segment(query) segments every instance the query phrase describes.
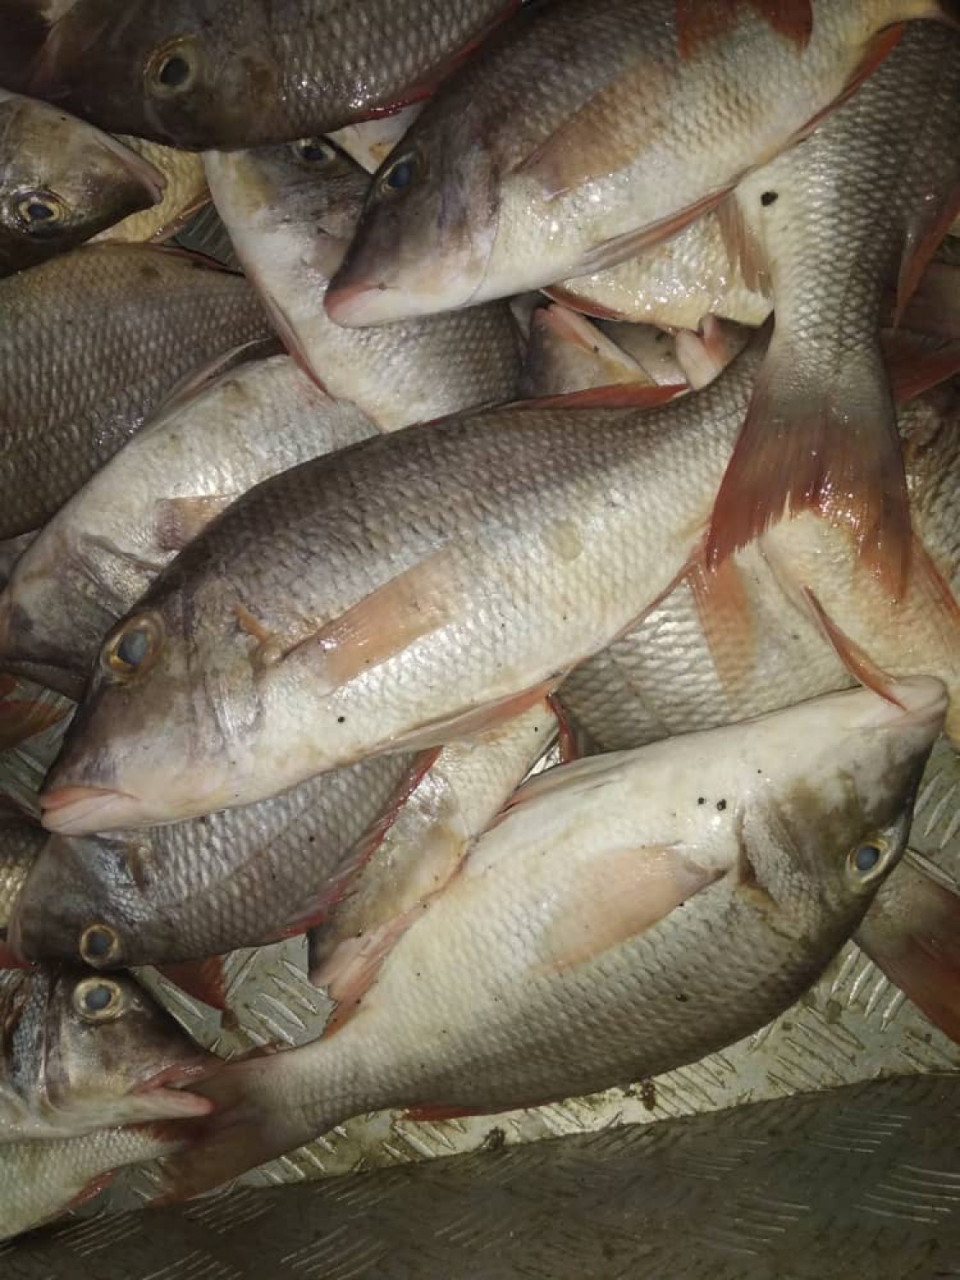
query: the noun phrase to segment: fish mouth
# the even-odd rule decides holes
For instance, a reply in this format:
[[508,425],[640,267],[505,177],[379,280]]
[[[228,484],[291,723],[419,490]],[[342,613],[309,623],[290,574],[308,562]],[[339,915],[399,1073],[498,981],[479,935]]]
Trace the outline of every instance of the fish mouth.
[[139,816],[141,806],[137,797],[120,791],[87,786],[67,786],[57,788],[40,796],[43,826],[48,830],[67,835],[91,834],[129,825],[133,816]]
[[186,1063],[172,1065],[155,1074],[128,1092],[127,1099],[142,1099],[152,1119],[170,1119],[196,1117],[209,1114],[215,1107],[209,1098],[189,1092],[189,1085],[206,1080],[221,1068],[222,1064],[217,1058],[201,1057]]

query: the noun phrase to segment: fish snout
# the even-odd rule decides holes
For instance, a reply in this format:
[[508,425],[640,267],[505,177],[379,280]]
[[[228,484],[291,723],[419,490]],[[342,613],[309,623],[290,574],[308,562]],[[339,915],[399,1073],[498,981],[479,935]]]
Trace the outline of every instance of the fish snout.
[[70,835],[90,834],[119,827],[129,820],[131,811],[138,808],[136,798],[120,791],[84,785],[62,785],[42,793],[40,799],[43,825],[50,831]]

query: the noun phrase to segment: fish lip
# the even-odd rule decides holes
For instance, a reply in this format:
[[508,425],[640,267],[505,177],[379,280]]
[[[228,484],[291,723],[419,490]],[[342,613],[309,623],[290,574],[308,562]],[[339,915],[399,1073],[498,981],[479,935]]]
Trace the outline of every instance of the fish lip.
[[130,1094],[146,1094],[162,1089],[178,1089],[182,1086],[208,1079],[222,1067],[221,1060],[207,1054],[201,1054],[186,1062],[170,1065],[155,1073],[131,1089]]
[[104,812],[117,807],[117,802],[139,804],[138,797],[119,790],[77,785],[62,785],[40,795],[43,825],[47,830],[69,835],[90,834],[114,828],[98,826],[98,819],[102,820]]

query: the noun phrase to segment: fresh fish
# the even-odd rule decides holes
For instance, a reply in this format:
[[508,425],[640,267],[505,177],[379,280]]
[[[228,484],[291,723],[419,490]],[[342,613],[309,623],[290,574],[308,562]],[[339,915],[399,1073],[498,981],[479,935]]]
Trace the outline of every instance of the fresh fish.
[[[67,835],[176,820],[267,797],[307,777],[381,751],[433,747],[488,727],[537,703],[576,664],[613,641],[684,571],[703,527],[762,358],[762,336],[705,392],[652,411],[523,407],[483,413],[383,435],[266,481],[240,499],[183,551],[107,639],[87,695],[47,782],[45,825]],[[673,388],[637,388],[663,403]]]
[[386,113],[426,96],[490,29],[516,8],[518,0],[279,0],[265,6],[257,0],[228,4],[223,0],[129,0],[119,11],[115,0],[79,0],[50,28],[31,79],[31,92],[52,99],[107,128],[194,149],[261,145],[334,130],[355,121]]
[[26,881],[29,872],[49,836],[39,825],[11,812],[0,811],[0,968],[6,967],[15,961],[6,943],[8,928],[14,905]]
[[166,1184],[178,1196],[196,1193],[313,1138],[354,1114],[399,1105],[422,1117],[514,1109],[621,1085],[680,1066],[746,1036],[791,1005],[819,975],[855,928],[904,847],[915,791],[947,705],[941,684],[922,678],[895,685],[898,707],[862,690],[832,696],[767,718],[550,771],[521,790],[503,818],[476,842],[457,877],[429,904],[396,945],[354,1015],[312,1046],[229,1066],[201,1087],[219,1109],[197,1125],[195,1145],[171,1163]]
[[776,308],[776,328],[744,428],[719,494],[711,530],[710,555],[720,560],[785,514],[811,508],[853,525],[863,555],[896,594],[904,588],[910,552],[909,510],[893,400],[879,342],[888,292],[896,290],[901,311],[960,206],[960,34],[930,23],[911,26],[889,58],[858,92],[804,142],[743,182],[735,194],[743,251],[770,273]]
[[101,975],[78,969],[46,967],[0,977],[0,1017],[4,1032],[0,1068],[0,1151],[5,1142],[70,1137],[113,1125],[201,1115],[210,1110],[210,1103],[180,1087],[205,1075],[216,1061],[190,1043],[179,1026],[133,979],[121,974]]
[[0,1144],[0,1240],[9,1239],[46,1223],[88,1201],[110,1183],[114,1170],[147,1162],[172,1153],[182,1144],[172,1126],[164,1128],[147,1124],[131,1128],[114,1128],[78,1137],[39,1142],[12,1142]]
[[550,296],[593,317],[655,325],[665,329],[696,329],[706,314],[713,314],[748,326],[760,326],[773,310],[768,288],[761,280],[752,278],[754,288],[747,285],[739,258],[725,234],[719,214],[710,210],[669,239],[616,266],[586,276],[567,280],[546,290]]
[[96,237],[98,241],[133,243],[160,242],[172,236],[201,207],[209,202],[202,158],[195,153],[165,146],[129,136],[123,136],[118,140],[141,156],[162,174],[164,186],[163,198],[153,209],[130,216]]
[[108,135],[48,105],[0,90],[0,277],[37,264],[78,245],[131,214],[157,204],[163,193],[163,177],[152,165]]
[[186,399],[179,398],[136,435],[63,506],[19,560],[0,599],[0,666],[32,677],[78,699],[103,638],[180,549],[234,499],[266,477],[376,433],[376,427],[353,406],[332,401],[285,355],[252,360],[221,375]]
[[81,960],[97,968],[178,964],[304,932],[322,914],[330,879],[384,812],[394,812],[424,772],[416,757],[400,753],[377,758],[312,779],[281,795],[255,805],[222,811],[200,820],[79,840],[54,837],[35,865],[9,928],[11,947],[20,957]]
[[341,324],[365,326],[461,307],[589,274],[634,257],[645,245],[667,237],[717,202],[748,171],[775,156],[882,59],[899,37],[901,19],[942,16],[938,0],[808,0],[777,6],[728,0],[720,5],[671,0],[557,0],[522,12],[440,89],[378,174],[351,250],[326,297],[329,314]]
[[100,245],[85,247],[0,283],[0,429],[5,445],[0,460],[0,537],[6,538],[38,528],[131,436],[177,382],[209,360],[241,343],[271,333],[251,285],[243,279],[176,251],[144,246]]
[[256,284],[286,345],[334,397],[353,401],[384,429],[393,429],[487,403],[499,403],[515,398],[520,369],[518,339],[508,305],[497,303],[452,316],[416,320],[365,332],[347,331],[331,321],[322,305],[327,285],[343,259],[370,184],[369,176],[352,160],[321,137],[273,148],[208,154],[205,161],[211,192],[249,278]]

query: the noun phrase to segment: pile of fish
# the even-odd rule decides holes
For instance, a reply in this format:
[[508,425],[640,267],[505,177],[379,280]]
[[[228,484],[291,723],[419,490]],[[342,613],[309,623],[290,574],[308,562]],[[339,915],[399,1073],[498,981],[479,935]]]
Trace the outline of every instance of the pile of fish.
[[[941,734],[960,748],[960,244],[948,236],[960,210],[960,9],[942,0],[417,0],[249,0],[0,0],[0,752],[66,730],[41,791],[0,796],[0,1234],[3,1239],[45,1222],[98,1191],[117,1169],[163,1156],[164,1197],[197,1195],[375,1108],[431,1118],[508,1110],[625,1084],[692,1062],[757,1030],[802,996],[852,937],[933,1021],[960,1043],[960,894],[950,878],[908,846],[913,804],[928,755]],[[335,1004],[321,1039],[226,1061],[197,1047],[127,970],[151,965],[229,1017],[221,957],[308,932],[310,977]]]

